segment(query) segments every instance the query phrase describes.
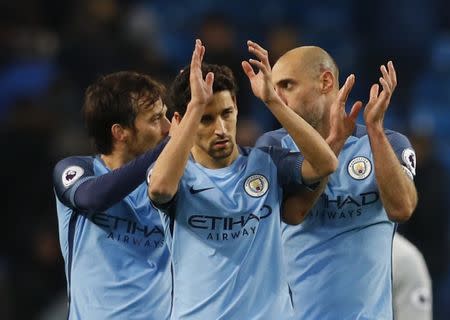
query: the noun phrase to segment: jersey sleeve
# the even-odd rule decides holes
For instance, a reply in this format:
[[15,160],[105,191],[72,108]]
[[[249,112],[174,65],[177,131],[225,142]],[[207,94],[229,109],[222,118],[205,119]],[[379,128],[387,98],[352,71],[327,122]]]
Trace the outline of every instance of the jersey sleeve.
[[260,149],[268,153],[271,157],[277,169],[278,180],[283,189],[290,189],[302,186],[304,186],[303,180],[301,174],[301,169],[304,159],[304,157],[298,152],[293,152],[288,149],[277,147],[269,146],[271,147],[261,147]]
[[388,130],[386,133],[387,137],[405,172],[411,179],[415,179],[417,163],[416,156],[415,152],[410,142],[407,137],[397,132]]
[[[57,195],[63,193],[67,193],[67,196],[57,196],[62,202],[69,207],[91,212],[104,211],[121,200],[145,181],[145,176],[147,168],[154,162],[162,151],[168,140],[165,140],[154,149],[147,152],[121,167],[99,176],[94,176],[91,159],[91,168],[89,172],[89,176],[86,175],[84,168],[81,168],[83,173],[81,177],[75,176],[71,181],[72,183],[65,188],[71,187],[70,191],[68,190],[57,191]],[[54,180],[56,184],[59,171],[68,169],[64,164],[58,163],[55,169]],[[65,171],[63,171],[63,180]]]
[[73,209],[76,208],[74,200],[74,196],[80,184],[90,179],[94,178],[93,163],[93,157],[70,157],[62,160],[57,163],[53,171],[53,184],[57,198],[65,205]]
[[281,140],[276,138],[273,133],[274,132],[267,132],[258,138],[255,144],[255,147],[274,146],[282,148],[281,142]]

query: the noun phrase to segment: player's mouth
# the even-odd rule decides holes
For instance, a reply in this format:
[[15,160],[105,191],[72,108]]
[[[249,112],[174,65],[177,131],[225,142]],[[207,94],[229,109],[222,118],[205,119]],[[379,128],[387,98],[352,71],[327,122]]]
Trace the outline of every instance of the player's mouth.
[[223,139],[215,141],[213,145],[218,148],[223,148],[227,147],[227,146],[230,142],[230,140],[228,139]]

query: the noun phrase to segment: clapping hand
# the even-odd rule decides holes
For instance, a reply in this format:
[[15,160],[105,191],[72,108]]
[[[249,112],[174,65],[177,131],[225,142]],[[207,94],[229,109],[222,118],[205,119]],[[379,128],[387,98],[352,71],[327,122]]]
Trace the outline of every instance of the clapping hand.
[[380,67],[383,76],[378,79],[382,87],[382,91],[380,93],[378,83],[371,86],[369,102],[366,104],[364,112],[364,119],[367,127],[372,128],[383,129],[383,124],[384,116],[387,109],[394,90],[397,84],[397,78],[395,69],[392,61],[389,61],[386,68],[385,64]]

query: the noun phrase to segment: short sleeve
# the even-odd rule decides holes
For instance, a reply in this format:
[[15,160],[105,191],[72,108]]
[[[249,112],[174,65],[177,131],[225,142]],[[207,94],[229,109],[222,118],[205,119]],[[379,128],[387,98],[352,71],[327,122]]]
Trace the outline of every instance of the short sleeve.
[[94,178],[93,163],[93,157],[69,157],[58,162],[54,168],[53,173],[53,183],[56,195],[63,204],[74,209],[75,208],[74,199],[74,195],[79,185],[89,179]]
[[284,188],[290,187],[303,186],[303,180],[301,176],[301,169],[304,159],[304,157],[298,152],[293,152],[288,149],[283,148],[279,147],[263,147],[258,148],[268,153],[271,157],[277,169],[277,174],[280,185]]
[[410,142],[407,137],[397,132],[388,130],[386,134],[390,143],[406,174],[412,179],[415,177],[417,164],[416,155],[414,150]]
[[283,146],[281,144],[281,140],[275,137],[273,132],[269,132],[264,134],[258,138],[255,144],[255,147],[274,146],[279,147]]

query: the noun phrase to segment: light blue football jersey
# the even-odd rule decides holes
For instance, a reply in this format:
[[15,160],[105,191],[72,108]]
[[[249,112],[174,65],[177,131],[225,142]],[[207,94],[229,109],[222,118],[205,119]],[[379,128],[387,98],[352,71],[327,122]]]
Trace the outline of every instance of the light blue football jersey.
[[239,157],[229,166],[221,169],[208,169],[189,159],[177,193],[171,204],[160,210],[164,221],[167,243],[172,254],[174,282],[174,295],[172,319],[220,319],[224,320],[259,319],[292,319],[292,306],[282,256],[280,206],[285,188],[294,185],[299,186],[301,182],[300,172],[302,157],[297,153],[290,153],[288,149],[272,148],[241,149]]
[[[396,225],[390,221],[382,205],[375,176],[373,157],[368,136],[365,127],[358,125],[354,134],[348,138],[339,156],[339,165],[337,171],[330,176],[326,189],[308,215],[304,222],[297,226],[283,225],[283,242],[288,279],[292,294],[296,319],[307,320],[319,320],[392,319],[392,240]],[[397,132],[386,130],[388,138],[405,169],[411,175],[415,174],[415,155],[407,138]],[[263,135],[258,141],[257,145],[272,144],[298,150],[291,138],[283,128]]]
[[85,180],[108,173],[108,169],[99,157],[71,157],[63,160],[55,167],[54,178],[61,250],[64,257],[69,299],[69,320],[132,319],[161,320],[170,319],[172,286],[169,253],[165,244],[162,224],[159,214],[149,203],[145,181],[121,201],[103,212],[86,212],[76,208],[73,200],[76,188]]

